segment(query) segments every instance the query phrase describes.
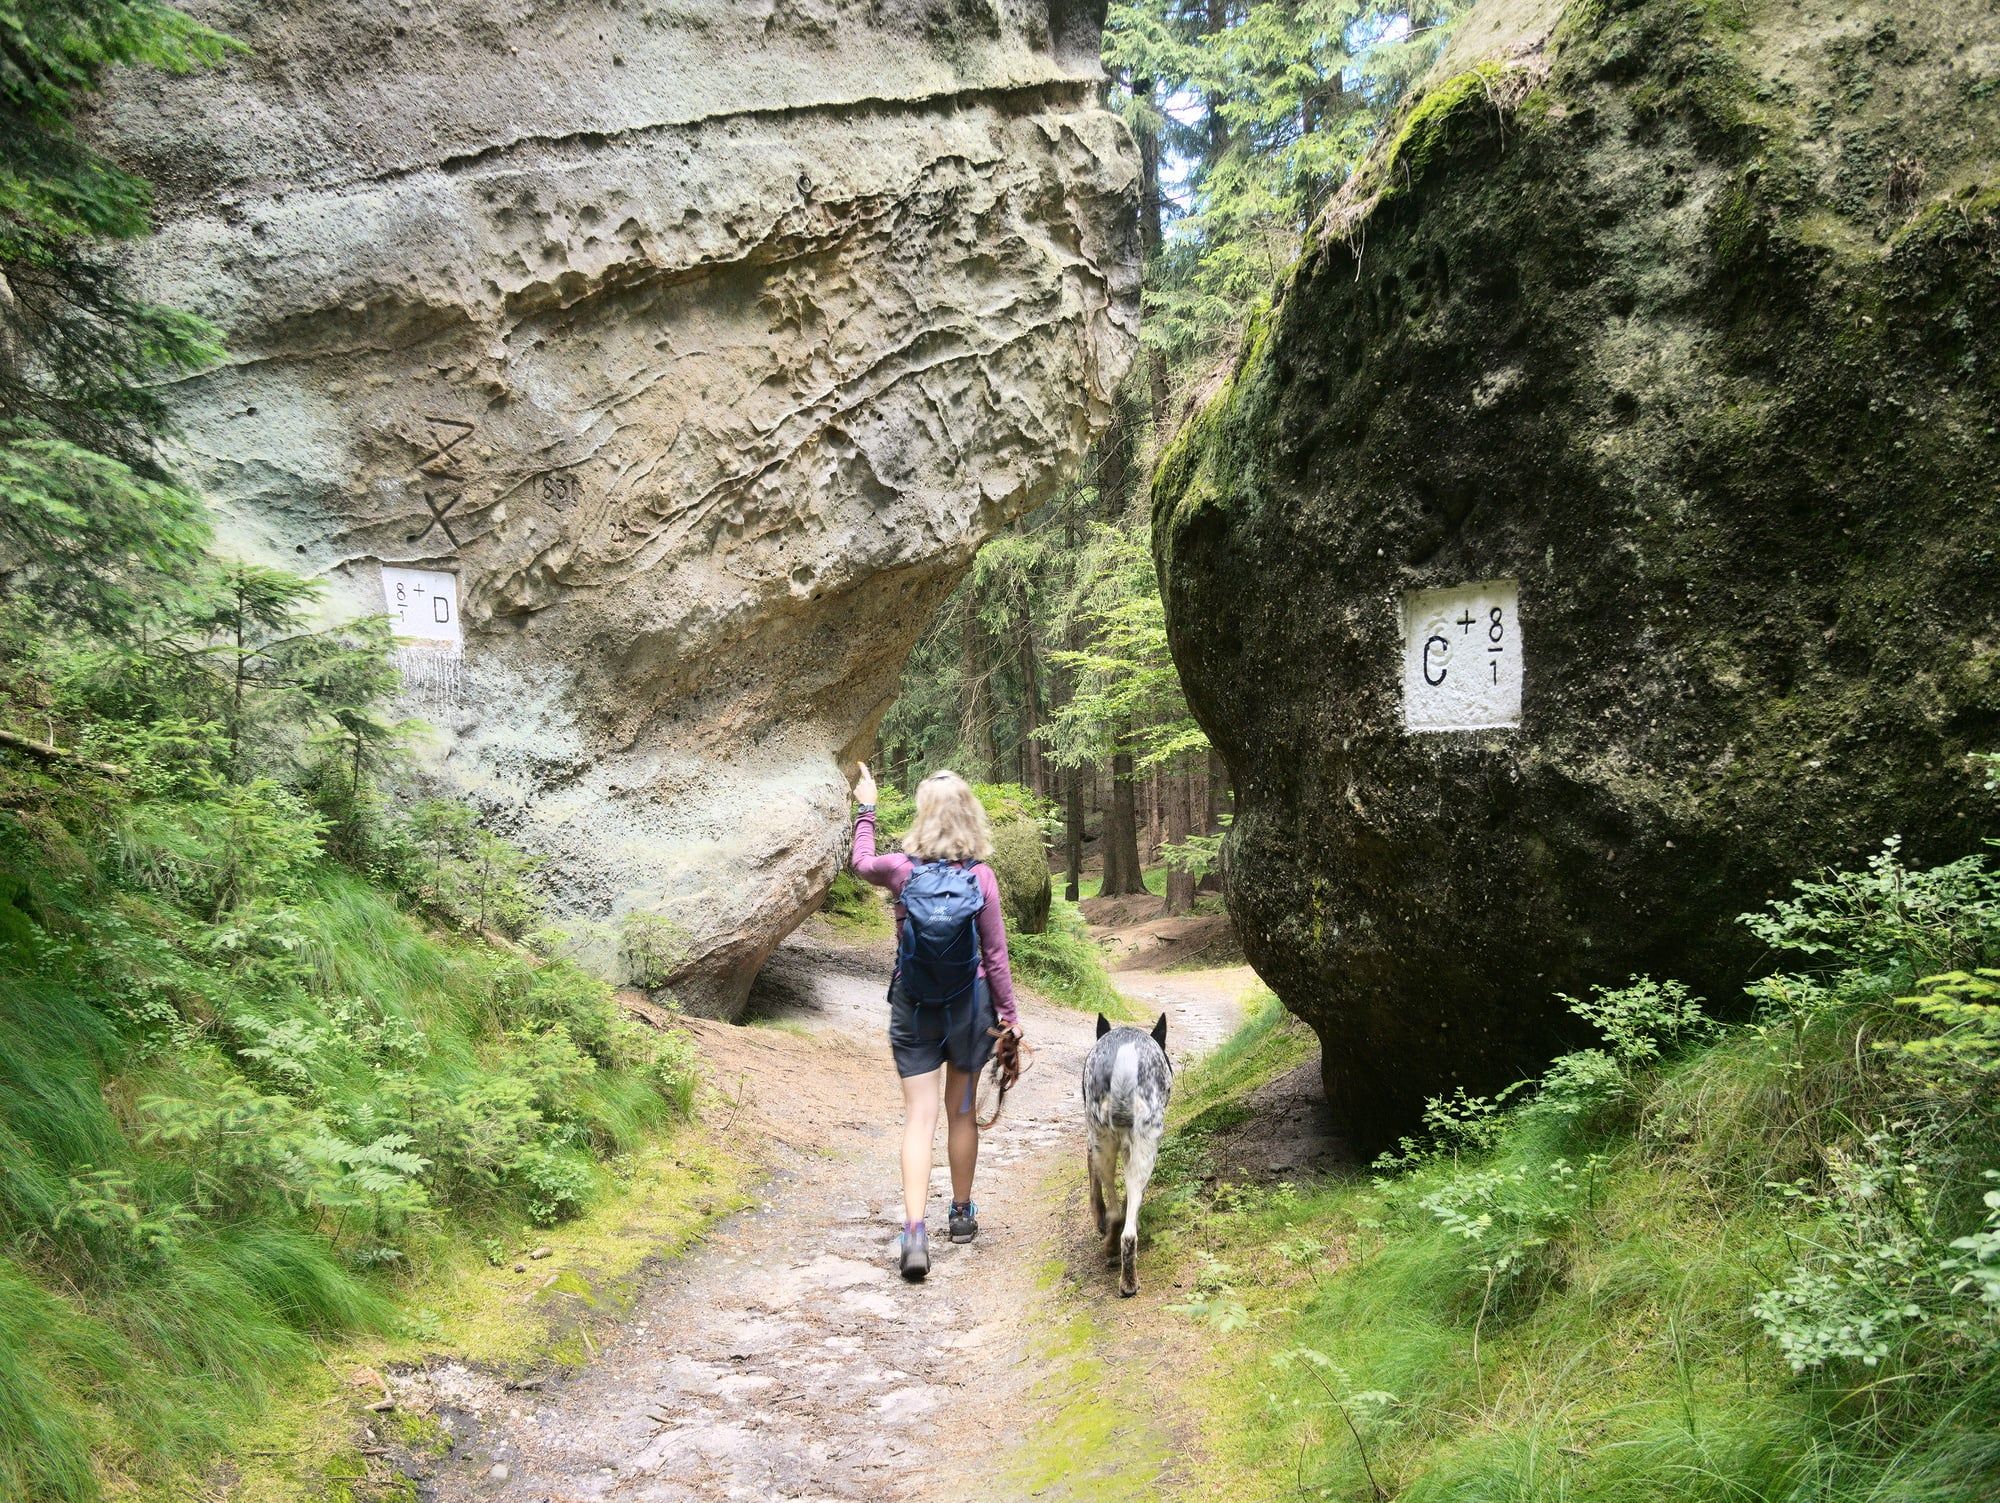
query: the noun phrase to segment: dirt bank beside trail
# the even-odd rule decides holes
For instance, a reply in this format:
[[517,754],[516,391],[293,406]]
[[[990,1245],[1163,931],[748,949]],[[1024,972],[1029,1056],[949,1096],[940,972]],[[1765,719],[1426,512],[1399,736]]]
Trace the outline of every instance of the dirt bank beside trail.
[[1085,899],[1079,906],[1113,969],[1161,970],[1184,967],[1220,968],[1240,965],[1243,961],[1242,948],[1229,918],[1217,905],[1196,913],[1167,916],[1163,898],[1150,895]]
[[[499,1377],[452,1364],[400,1379],[402,1401],[435,1409],[458,1441],[425,1490],[439,1500],[576,1503],[580,1500],[893,1500],[971,1491],[995,1500],[1042,1490],[991,1484],[1052,1363],[1036,1339],[1049,1260],[1092,1260],[1056,1167],[1083,1152],[1077,1081],[1094,1020],[1027,1000],[1021,1009],[1035,1061],[984,1145],[977,1189],[982,1233],[966,1247],[936,1239],[930,1280],[914,1287],[896,1278],[898,1098],[883,1027],[887,952],[800,938],[783,949],[762,994],[763,1017],[752,1026],[691,1022],[727,1112],[770,1141],[771,1174],[754,1207],[718,1225],[705,1244],[648,1286],[584,1371],[531,1392],[509,1389]],[[1169,1012],[1171,1050],[1182,1058],[1215,1045],[1235,1026],[1250,976],[1240,968],[1224,972],[1123,973],[1120,987]],[[940,1133],[932,1190],[932,1227],[941,1228],[948,1191]],[[1122,1305],[1143,1320],[1155,1301]]]

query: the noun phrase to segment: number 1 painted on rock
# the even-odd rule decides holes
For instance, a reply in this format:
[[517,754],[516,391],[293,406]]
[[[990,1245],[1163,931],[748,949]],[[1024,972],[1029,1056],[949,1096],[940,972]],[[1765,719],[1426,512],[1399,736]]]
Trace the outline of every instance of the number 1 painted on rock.
[[[1409,733],[1511,728],[1520,724],[1522,667],[1517,584],[1514,580],[1491,580],[1444,589],[1409,592],[1402,597],[1404,730]],[[1487,665],[1483,675],[1476,666],[1482,655]]]

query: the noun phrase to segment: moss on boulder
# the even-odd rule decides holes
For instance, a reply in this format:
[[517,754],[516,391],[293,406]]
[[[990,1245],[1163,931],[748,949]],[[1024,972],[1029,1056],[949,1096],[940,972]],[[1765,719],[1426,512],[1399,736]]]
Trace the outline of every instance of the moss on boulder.
[[1039,934],[1047,929],[1052,898],[1052,887],[1045,842],[1039,822],[1031,818],[1014,818],[998,824],[993,831],[993,851],[990,861],[1001,895],[1004,918],[1010,933]]
[[[1982,795],[1966,754],[2000,744],[2000,72],[2000,27],[1985,0],[1571,0],[1538,35],[1471,23],[1484,55],[1454,50],[1329,216],[1233,371],[1165,453],[1154,486],[1156,542],[1173,644],[1193,708],[1228,763],[1241,803],[1225,857],[1228,896],[1256,968],[1321,1035],[1329,1095],[1364,1147],[1408,1127],[1428,1094],[1492,1090],[1536,1068],[1565,1038],[1558,993],[1647,971],[1683,976],[1725,1002],[1760,961],[1735,917],[1820,863],[1852,861],[1893,833],[1918,857],[1960,855],[1978,842]],[[1399,599],[1408,591],[1498,578],[1518,579],[1525,668],[1519,729],[1410,735],[1402,727]]]

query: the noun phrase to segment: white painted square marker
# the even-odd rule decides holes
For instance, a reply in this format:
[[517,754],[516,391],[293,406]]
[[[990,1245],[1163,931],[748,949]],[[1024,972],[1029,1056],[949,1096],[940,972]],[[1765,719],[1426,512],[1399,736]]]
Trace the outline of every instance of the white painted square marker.
[[448,572],[404,568],[385,565],[381,571],[386,610],[398,639],[443,644],[462,649],[463,641],[458,606],[458,576]]
[[1523,657],[1516,580],[1492,580],[1443,589],[1406,592],[1402,599],[1404,725],[1407,732],[1434,732],[1518,727],[1520,722]]

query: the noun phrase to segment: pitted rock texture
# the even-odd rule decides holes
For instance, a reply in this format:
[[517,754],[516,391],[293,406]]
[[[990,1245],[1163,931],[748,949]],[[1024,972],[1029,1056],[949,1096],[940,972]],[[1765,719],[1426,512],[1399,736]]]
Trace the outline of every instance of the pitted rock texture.
[[[1193,708],[1228,762],[1241,802],[1225,854],[1229,899],[1251,961],[1320,1035],[1328,1093],[1364,1150],[1413,1126],[1427,1096],[1505,1087],[1577,1037],[1558,995],[1647,973],[1684,978],[1723,1008],[1765,958],[1736,917],[1826,864],[1856,862],[1900,834],[1907,860],[1949,860],[1976,850],[1992,808],[1967,755],[2000,744],[2000,637],[1994,585],[2000,502],[2000,25],[1986,0],[1762,0],[1706,6],[1678,0],[1498,0],[1477,7],[1436,75],[1340,201],[1221,389],[1162,458],[1153,500],[1171,638]],[[1406,735],[1399,604],[1406,591],[1518,580],[1523,672],[1519,728]]]
[[229,360],[176,390],[186,472],[213,497],[229,547],[326,579],[340,611],[381,610],[381,563],[457,571],[466,639],[456,701],[426,705],[437,772],[547,862],[559,908],[608,922],[631,910],[665,913],[690,931],[697,957],[681,989],[695,1006],[730,1011],[774,943],[816,902],[840,860],[844,761],[868,740],[916,633],[985,537],[1058,484],[1104,418],[1137,329],[1136,159],[1121,125],[1097,105],[1099,5],[1070,0],[572,0],[494,5],[485,0],[199,0],[188,8],[250,49],[206,77],[124,80],[101,122],[118,153],[159,184],[162,228],[139,262],[149,290],[219,324]]

